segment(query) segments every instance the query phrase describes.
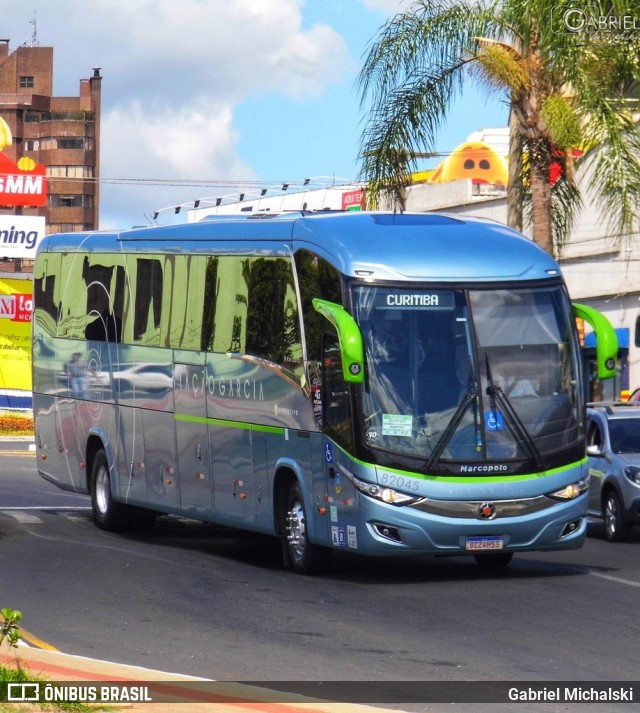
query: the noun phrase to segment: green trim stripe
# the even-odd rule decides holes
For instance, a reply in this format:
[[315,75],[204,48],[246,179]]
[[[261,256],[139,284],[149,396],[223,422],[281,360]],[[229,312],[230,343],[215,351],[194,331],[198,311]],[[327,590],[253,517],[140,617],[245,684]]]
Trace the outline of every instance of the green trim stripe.
[[432,475],[418,473],[411,471],[407,471],[381,466],[375,466],[367,462],[361,461],[345,451],[339,446],[332,441],[333,445],[344,453],[346,457],[362,466],[369,468],[376,467],[392,473],[427,481],[433,481],[456,484],[483,483],[512,482],[520,482],[549,476],[569,470],[577,466],[587,464],[587,456],[580,460],[557,468],[542,472],[517,475],[502,475],[480,476],[469,475],[465,476],[454,476]]
[[267,433],[271,433],[283,435],[287,429],[283,427],[279,427],[262,425],[215,418],[195,416],[175,413],[174,420],[180,422],[219,426],[223,427],[257,431]]

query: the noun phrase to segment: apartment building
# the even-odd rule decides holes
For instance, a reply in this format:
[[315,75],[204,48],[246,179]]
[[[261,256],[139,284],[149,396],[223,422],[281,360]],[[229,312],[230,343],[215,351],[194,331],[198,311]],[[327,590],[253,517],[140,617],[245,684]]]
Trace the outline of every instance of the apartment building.
[[99,204],[101,76],[99,68],[95,68],[89,79],[79,79],[79,95],[70,97],[53,97],[53,47],[21,46],[10,52],[9,40],[0,39],[0,116],[10,128],[13,143],[0,149],[6,158],[16,164],[24,157],[32,159],[35,164],[46,167],[46,197],[39,206],[0,205],[0,215],[44,216],[47,233],[89,230],[98,228]]

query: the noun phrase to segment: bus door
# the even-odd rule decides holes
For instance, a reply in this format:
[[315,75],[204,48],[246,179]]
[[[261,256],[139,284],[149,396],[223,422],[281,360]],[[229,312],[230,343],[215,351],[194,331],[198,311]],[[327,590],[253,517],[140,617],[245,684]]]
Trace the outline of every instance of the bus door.
[[185,515],[199,519],[207,519],[214,512],[213,493],[206,413],[205,352],[181,352],[176,354],[176,361],[174,369],[174,378],[176,421],[176,436],[180,489],[180,509]]
[[325,433],[324,456],[325,478],[329,516],[327,523],[331,528],[329,535],[333,545],[339,547],[355,547],[355,494],[351,485],[338,471],[336,457],[340,446],[353,453],[353,426],[349,386],[343,376],[343,361],[338,336],[328,332],[323,337],[322,366],[322,381],[324,429]]

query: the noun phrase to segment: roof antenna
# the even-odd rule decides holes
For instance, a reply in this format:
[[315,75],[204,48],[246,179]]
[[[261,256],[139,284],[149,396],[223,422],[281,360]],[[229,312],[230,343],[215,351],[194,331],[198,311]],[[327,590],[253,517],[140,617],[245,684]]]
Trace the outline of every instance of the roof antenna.
[[34,11],[33,19],[28,23],[32,25],[31,47],[38,47],[37,34],[36,12],[35,8]]

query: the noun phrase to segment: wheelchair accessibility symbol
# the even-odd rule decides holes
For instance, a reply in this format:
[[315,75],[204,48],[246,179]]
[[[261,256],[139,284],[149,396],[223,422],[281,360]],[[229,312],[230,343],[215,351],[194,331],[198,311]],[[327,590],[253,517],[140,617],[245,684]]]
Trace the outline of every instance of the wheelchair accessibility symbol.
[[327,443],[326,445],[325,443],[325,459],[327,463],[332,463],[333,461],[333,456],[331,444]]
[[485,426],[488,431],[500,431],[504,429],[504,418],[502,413],[498,411],[494,411],[490,410],[485,412]]

